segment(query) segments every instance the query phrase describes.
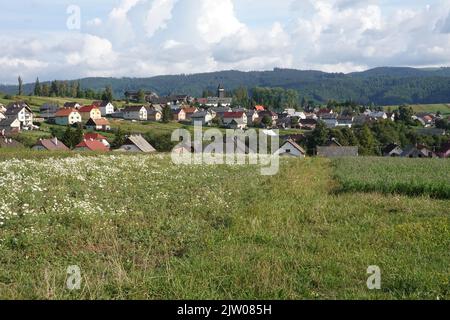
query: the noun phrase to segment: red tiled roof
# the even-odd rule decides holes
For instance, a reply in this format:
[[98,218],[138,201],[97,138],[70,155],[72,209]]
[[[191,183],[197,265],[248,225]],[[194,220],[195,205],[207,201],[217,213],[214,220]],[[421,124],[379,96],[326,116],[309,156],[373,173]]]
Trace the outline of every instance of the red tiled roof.
[[84,135],[84,139],[87,140],[107,140],[105,139],[107,138],[102,135],[98,133],[87,133],[85,134]]
[[86,148],[91,151],[94,151],[105,152],[109,151],[109,148],[107,147],[101,142],[97,140],[85,140],[76,146],[76,148]]
[[97,106],[93,105],[89,106],[85,106],[79,109],[79,112],[83,113],[87,113],[90,112],[94,109],[98,109],[99,110]]
[[265,107],[261,105],[257,105],[256,107],[255,105],[255,110],[258,111],[264,111],[265,109]]
[[106,118],[94,119],[90,118],[88,122],[89,124],[93,122],[94,123],[96,124],[94,125],[101,126],[109,126],[110,124],[110,123]]
[[183,111],[184,109],[185,113],[189,114],[190,113],[194,113],[198,111],[197,108],[184,108]]
[[66,109],[62,109],[58,110],[55,114],[55,117],[68,117],[73,112],[78,112],[78,110],[69,108],[64,108]]
[[229,119],[231,119],[242,118],[244,114],[244,112],[228,112],[224,113],[223,117]]

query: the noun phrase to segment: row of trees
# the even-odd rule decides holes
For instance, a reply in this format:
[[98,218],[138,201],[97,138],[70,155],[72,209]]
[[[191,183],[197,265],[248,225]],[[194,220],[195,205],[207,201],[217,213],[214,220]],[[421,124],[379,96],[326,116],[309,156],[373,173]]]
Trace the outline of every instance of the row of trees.
[[[80,81],[61,81],[55,80],[49,83],[41,83],[37,77],[32,94],[32,95],[36,96],[53,97],[76,98],[94,99],[108,101],[110,102],[114,100],[114,96],[112,87],[108,86],[102,91],[97,92],[91,89],[82,89]],[[18,80],[18,95],[20,96],[24,95],[23,79],[19,76]]]
[[348,127],[329,129],[323,122],[319,122],[316,128],[303,144],[308,148],[309,153],[313,154],[317,147],[325,145],[331,138],[335,138],[344,146],[358,146],[360,154],[366,156],[378,156],[382,155],[382,148],[392,143],[396,143],[403,147],[410,145],[423,144],[437,148],[444,142],[448,140],[448,137],[438,136],[429,136],[419,135],[415,129],[402,121],[393,122],[389,120],[383,120],[357,127],[349,128]]

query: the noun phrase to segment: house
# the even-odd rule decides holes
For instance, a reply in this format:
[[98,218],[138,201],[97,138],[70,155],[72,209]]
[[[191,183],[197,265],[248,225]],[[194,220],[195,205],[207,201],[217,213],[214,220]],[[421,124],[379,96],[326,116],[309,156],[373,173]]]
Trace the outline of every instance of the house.
[[241,119],[234,119],[226,126],[230,129],[237,130],[244,130],[247,126],[247,124]]
[[436,153],[435,153],[427,147],[423,145],[418,145],[414,146],[410,146],[405,149],[401,155],[401,157],[410,158],[435,158],[437,157]]
[[92,119],[92,118],[88,120],[86,124],[86,129],[96,131],[110,131],[111,129],[110,123],[108,119],[104,118],[96,119]]
[[214,118],[213,114],[211,112],[207,111],[200,111],[202,112],[197,112],[192,115],[191,116],[191,121],[194,123],[200,123],[204,126],[207,125],[211,125],[212,121]]
[[293,140],[289,139],[290,140],[285,141],[283,145],[275,152],[275,155],[283,156],[287,156],[303,158],[306,157],[306,153],[304,149]]
[[317,120],[313,119],[301,119],[299,122],[300,128],[306,130],[313,130],[316,128],[317,124]]
[[1,111],[0,113],[0,121],[4,119],[6,119],[6,117]]
[[3,104],[0,103],[0,113],[4,114],[5,113],[7,109],[6,108]]
[[0,132],[9,133],[16,133],[20,132],[21,128],[21,124],[19,120],[15,118],[7,118],[0,121]]
[[265,111],[266,110],[264,106],[260,105],[256,105],[254,109],[254,110],[258,112],[263,111]]
[[198,112],[198,109],[194,107],[188,107],[190,108],[185,108],[183,109],[185,113],[186,117],[185,121],[186,120],[192,121],[191,120],[191,118],[193,114]]
[[64,103],[64,108],[74,109],[78,109],[77,110],[81,108],[82,107],[79,103],[75,102],[68,102]]
[[321,109],[316,112],[316,113],[319,118],[325,115],[334,114],[334,111],[332,109],[324,108],[325,109]]
[[55,116],[56,112],[60,109],[58,104],[54,103],[44,103],[40,108],[40,116],[46,120],[53,119]]
[[48,139],[40,139],[35,146],[32,147],[33,150],[46,151],[44,150],[51,151],[69,151],[71,150],[55,137],[56,138]]
[[115,150],[119,152],[144,153],[152,153],[156,152],[155,148],[148,143],[141,135],[130,135],[132,136],[128,136],[124,144],[117,150]]
[[386,157],[400,157],[403,152],[402,148],[397,144],[393,143],[385,147],[382,151],[383,156]]
[[24,148],[24,145],[13,139],[5,137],[0,137],[0,149],[3,148]]
[[83,135],[84,140],[94,140],[102,142],[106,147],[110,148],[110,144],[107,140],[107,138],[102,135],[98,133],[87,133]]
[[448,142],[443,144],[439,150],[437,154],[439,157],[444,158],[450,158],[450,141]]
[[4,114],[8,119],[14,118],[18,119],[21,125],[21,128],[30,127],[34,126],[33,125],[33,116],[34,116],[32,111],[28,104],[24,102],[13,102],[15,103],[10,103],[7,107],[7,109]]
[[94,120],[102,118],[102,116],[101,112],[99,108],[93,105],[89,106],[80,107],[79,112],[80,113],[83,121],[87,121],[90,119],[94,119]]
[[[140,92],[138,91],[126,91],[125,94],[126,99],[131,102],[137,102],[137,103],[141,102],[140,99]],[[159,98],[157,94],[153,92],[149,91],[144,91],[143,93],[145,101],[147,102],[151,102],[154,98],[155,99]]]
[[215,148],[214,152],[217,154],[221,154],[225,155],[226,154],[233,153],[237,155],[256,155],[258,152],[250,148],[244,141],[245,140],[235,136],[225,136],[223,141],[212,142],[211,144],[205,146],[204,152],[212,152],[212,148]]
[[101,152],[109,152],[109,147],[106,146],[100,141],[92,139],[85,139],[73,149],[75,150],[73,151],[82,151]]
[[82,117],[80,113],[79,113],[77,109],[60,109],[54,114],[54,118],[55,124],[64,126],[71,125],[82,122]]
[[186,119],[186,114],[184,110],[182,109],[174,109],[176,110],[172,110],[172,117],[173,121],[185,121]]
[[324,122],[328,129],[329,128],[333,128],[337,127],[339,123],[338,120],[338,115],[333,113],[325,113],[320,116],[320,120]]
[[113,104],[111,102],[107,101],[97,101],[93,103],[93,105],[99,108],[101,113],[102,118],[103,117],[106,117],[111,115],[115,112],[115,108]]
[[128,106],[124,109],[123,110],[123,118],[127,120],[131,120],[146,121],[147,119],[147,109],[145,106],[141,105],[142,106]]
[[273,126],[276,125],[276,121],[279,119],[278,114],[275,113],[271,111],[266,110],[268,111],[262,111],[258,112],[259,117],[259,121],[262,122],[265,117],[270,117],[272,120],[272,124]]
[[223,118],[222,120],[224,125],[234,129],[245,129],[247,126],[248,121],[247,116],[245,112],[228,112],[223,114]]
[[158,110],[151,109],[147,109],[147,120],[149,121],[153,121],[158,122],[162,120],[162,112]]
[[246,112],[247,120],[247,124],[249,125],[253,125],[257,123],[258,123],[259,115],[257,111],[255,110],[251,110]]
[[384,120],[388,119],[388,116],[386,112],[380,111],[376,111],[374,112],[369,112],[368,115],[369,117],[374,119],[377,120]]
[[340,127],[345,127],[352,128],[353,124],[354,117],[352,116],[338,116],[337,121],[338,121],[337,126]]

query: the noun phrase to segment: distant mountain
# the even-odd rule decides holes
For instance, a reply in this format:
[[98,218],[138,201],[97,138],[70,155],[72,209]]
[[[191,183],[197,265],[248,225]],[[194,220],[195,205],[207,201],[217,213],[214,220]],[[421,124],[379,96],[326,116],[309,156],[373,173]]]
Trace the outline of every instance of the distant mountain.
[[[374,103],[380,105],[391,105],[405,103],[450,103],[450,68],[420,69],[410,68],[382,67],[365,71],[346,74],[340,73],[328,73],[317,71],[307,71],[288,69],[275,69],[271,71],[255,71],[251,72],[227,71],[186,75],[177,75],[159,76],[148,78],[88,78],[80,79],[82,87],[97,90],[103,90],[106,86],[111,85],[116,96],[122,98],[126,90],[151,90],[161,95],[167,95],[173,93],[200,96],[205,89],[215,91],[219,83],[223,84],[229,92],[241,86],[246,87],[250,89],[257,86],[264,87],[279,87],[298,90],[301,98],[311,99],[320,102],[325,102],[332,99],[340,101],[351,100],[365,104]],[[17,93],[17,86],[0,86],[0,92],[11,94]],[[32,92],[34,84],[26,84],[23,89],[27,94]]]

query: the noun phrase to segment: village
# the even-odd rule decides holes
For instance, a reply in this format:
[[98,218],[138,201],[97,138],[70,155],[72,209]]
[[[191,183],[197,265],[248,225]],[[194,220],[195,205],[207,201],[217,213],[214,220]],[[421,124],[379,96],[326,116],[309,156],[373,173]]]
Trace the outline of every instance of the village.
[[[360,155],[359,147],[350,143],[343,143],[338,137],[331,135],[315,145],[313,152],[308,152],[308,137],[318,133],[319,128],[325,129],[332,133],[334,129],[348,130],[379,122],[396,122],[401,115],[401,110],[388,112],[378,108],[373,109],[360,107],[358,111],[326,106],[308,106],[302,110],[287,108],[277,113],[267,106],[256,105],[250,109],[234,106],[232,98],[228,96],[223,85],[218,85],[216,97],[196,98],[186,95],[176,95],[161,97],[152,92],[125,92],[127,103],[121,108],[116,107],[113,101],[94,101],[89,105],[68,101],[61,105],[49,102],[41,105],[38,112],[34,112],[28,103],[24,101],[12,102],[5,106],[0,103],[0,148],[23,148],[19,138],[22,133],[32,131],[39,131],[42,123],[63,127],[78,129],[79,137],[76,145],[68,146],[56,136],[40,138],[31,146],[31,150],[110,152],[108,151],[153,153],[159,151],[141,133],[129,132],[120,145],[111,146],[111,135],[119,129],[112,129],[111,121],[123,123],[177,123],[184,126],[199,124],[206,128],[213,127],[243,131],[254,127],[270,136],[278,135],[272,130],[280,130],[281,147],[271,153],[283,156],[304,157],[308,155],[314,155],[326,157],[355,157]],[[418,135],[439,137],[440,145],[429,146],[419,143],[403,146],[394,142],[379,146],[379,155],[387,157],[426,158],[450,158],[450,141],[448,137],[448,129],[449,116],[430,112],[411,113],[405,117],[416,126]],[[256,152],[236,145],[235,150],[245,153]],[[192,145],[179,151],[193,152]],[[143,99],[147,103],[140,103]]]

